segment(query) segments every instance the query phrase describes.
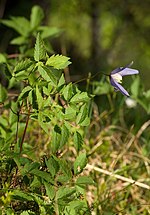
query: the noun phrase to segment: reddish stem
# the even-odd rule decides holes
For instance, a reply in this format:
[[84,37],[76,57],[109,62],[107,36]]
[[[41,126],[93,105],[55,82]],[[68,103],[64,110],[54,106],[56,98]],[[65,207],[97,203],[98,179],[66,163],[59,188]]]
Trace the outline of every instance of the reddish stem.
[[22,151],[23,144],[25,137],[28,125],[30,114],[30,107],[28,110],[28,114],[27,118],[26,123],[23,134],[20,146],[20,155]]

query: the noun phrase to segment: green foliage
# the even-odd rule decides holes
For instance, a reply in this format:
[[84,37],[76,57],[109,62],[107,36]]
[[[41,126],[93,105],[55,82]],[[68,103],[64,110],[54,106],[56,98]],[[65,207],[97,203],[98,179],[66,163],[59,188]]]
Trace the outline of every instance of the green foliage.
[[80,153],[78,157],[76,159],[74,163],[74,172],[76,175],[82,172],[84,167],[86,166],[87,162],[87,160],[86,153]]
[[30,23],[26,18],[22,17],[11,17],[11,19],[9,20],[2,20],[1,22],[5,25],[12,28],[24,37],[28,36],[30,32]]
[[77,131],[74,133],[74,140],[73,138],[74,142],[74,145],[77,151],[78,151],[82,148],[83,142],[83,138],[81,134]]
[[30,22],[30,26],[32,30],[36,29],[39,25],[40,26],[42,21],[44,17],[44,14],[42,8],[38,6],[34,6],[32,9],[31,13]]
[[41,38],[40,34],[38,33],[35,46],[34,53],[34,57],[35,61],[39,61],[38,62],[41,60],[44,60],[46,56],[46,49],[45,51],[43,40]]
[[54,67],[56,69],[63,69],[65,68],[70,64],[72,63],[68,61],[70,60],[68,59],[71,59],[65,56],[59,55],[53,55],[47,60],[46,65]]
[[6,63],[6,58],[4,54],[0,53],[0,63]]
[[[15,30],[22,35],[11,42],[21,46],[24,42],[27,44],[32,34],[37,35],[33,53],[33,48],[29,47],[33,55],[26,57],[26,48],[20,58],[10,61],[1,54],[1,63],[5,63],[7,69],[5,74],[9,82],[10,89],[18,84],[19,91],[12,101],[8,99],[7,90],[0,84],[0,102],[7,113],[7,118],[4,111],[0,118],[0,145],[2,169],[3,174],[2,179],[0,198],[0,205],[4,204],[2,211],[7,214],[9,213],[32,214],[51,214],[57,210],[60,214],[64,211],[73,210],[73,213],[81,211],[83,204],[88,211],[88,204],[86,204],[86,199],[81,203],[79,200],[80,193],[78,188],[81,183],[86,185],[91,184],[91,180],[85,178],[77,180],[75,175],[80,175],[86,165],[87,161],[86,154],[82,153],[70,162],[64,157],[59,157],[59,153],[63,152],[64,149],[69,147],[68,142],[72,141],[73,148],[75,146],[77,153],[82,149],[84,141],[82,130],[89,125],[89,108],[90,98],[87,92],[83,92],[71,83],[67,84],[65,81],[63,69],[70,65],[70,58],[59,54],[50,56],[42,38],[58,33],[58,29],[53,29],[53,32],[47,32],[48,28],[40,26],[43,18],[43,12],[40,7],[36,6],[32,8],[30,21],[22,17],[13,17],[9,20],[3,20],[2,23]],[[34,147],[32,137],[26,138],[31,135],[29,130],[35,125],[39,129],[44,138],[40,140],[36,139]],[[44,144],[48,152],[43,154],[43,161],[41,156],[37,158],[33,148],[37,145],[39,148],[41,144]],[[37,33],[39,28],[41,32]],[[80,132],[76,131],[80,128]],[[87,190],[85,185],[84,190]]]
[[[56,37],[61,35],[62,30],[59,29],[55,27],[43,26],[41,25],[44,18],[44,13],[41,7],[37,5],[33,6],[33,7],[31,11],[30,20],[29,20],[24,17],[15,17],[11,16],[9,20],[0,20],[0,22],[8,27],[9,27],[16,31],[19,35],[11,40],[10,43],[14,45],[18,45],[21,51],[24,56],[32,56],[33,52],[32,42],[33,38],[36,38],[36,47],[34,55],[35,60],[39,62],[40,58],[44,58],[45,56],[45,49],[40,48],[40,46],[43,46],[41,38],[44,39],[47,45],[46,48],[48,51],[53,52],[53,51],[49,42],[49,37]],[[39,32],[41,33],[37,38],[37,35]]]
[[[113,92],[113,88],[109,84],[105,78],[100,81],[95,81],[87,80],[87,88],[90,92],[85,92],[73,83],[66,83],[65,78],[64,69],[71,64],[70,58],[59,54],[52,54],[52,50],[47,46],[49,39],[58,36],[61,32],[58,28],[46,26],[41,26],[44,16],[43,10],[38,6],[34,6],[31,12],[30,21],[23,17],[11,17],[10,20],[0,20],[3,24],[14,29],[19,35],[10,42],[19,48],[15,59],[11,59],[5,54],[0,54],[0,65],[8,81],[8,89],[0,83],[0,151],[1,155],[0,162],[0,214],[63,214],[67,215],[72,214],[92,214],[92,209],[95,214],[117,214],[123,211],[123,214],[138,214],[140,205],[140,194],[144,205],[150,194],[146,191],[143,198],[143,191],[139,190],[138,194],[135,198],[133,193],[136,193],[138,188],[133,184],[129,186],[111,177],[111,172],[116,172],[130,178],[146,180],[149,176],[148,160],[149,152],[149,147],[148,143],[150,139],[149,130],[149,121],[145,121],[149,118],[150,110],[150,90],[145,90],[139,77],[134,78],[130,88],[128,89],[134,102],[134,106],[128,105],[127,100],[120,93]],[[107,177],[101,173],[95,168],[93,173],[86,163],[108,169],[110,177]],[[99,105],[92,101],[93,93],[99,100]],[[106,29],[110,27],[110,23],[107,23],[106,27],[102,29],[106,34]],[[108,47],[110,40],[105,42],[105,47]],[[142,208],[142,212],[147,214],[147,209]],[[33,44],[33,38],[35,38],[35,44]]]
[[2,103],[6,100],[7,96],[7,92],[5,88],[0,84],[0,103]]

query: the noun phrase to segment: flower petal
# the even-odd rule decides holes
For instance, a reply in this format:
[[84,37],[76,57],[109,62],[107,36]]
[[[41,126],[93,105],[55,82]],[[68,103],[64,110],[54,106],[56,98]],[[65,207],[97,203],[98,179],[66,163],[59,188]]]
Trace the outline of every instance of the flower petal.
[[[128,67],[132,66],[133,62],[132,60],[132,62],[128,64],[124,67],[121,67],[117,68],[110,73],[112,74],[119,73],[119,72],[124,70],[128,68],[129,69]],[[137,73],[136,72],[136,74],[137,74]],[[122,74],[122,76],[123,76],[123,75]]]
[[121,67],[114,69],[111,73],[111,75],[119,72],[125,68],[122,67]]
[[121,76],[132,75],[140,73],[138,72],[140,71],[133,69],[129,68],[125,68],[119,72],[118,72]]
[[115,81],[111,76],[110,78],[110,82],[112,86],[116,89],[117,89],[124,95],[128,97],[130,96],[128,92],[121,86],[123,85],[121,85]]

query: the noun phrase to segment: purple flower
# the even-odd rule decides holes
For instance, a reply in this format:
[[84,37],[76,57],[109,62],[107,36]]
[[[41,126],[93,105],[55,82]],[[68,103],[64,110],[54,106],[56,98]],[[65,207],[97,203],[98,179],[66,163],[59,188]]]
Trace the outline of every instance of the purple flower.
[[115,91],[119,91],[124,95],[128,97],[130,96],[128,92],[124,89],[120,83],[122,83],[122,77],[128,75],[138,74],[139,72],[140,71],[133,69],[127,67],[129,67],[134,63],[132,62],[125,67],[121,67],[117,68],[111,72],[111,74],[109,76],[111,85],[114,87]]

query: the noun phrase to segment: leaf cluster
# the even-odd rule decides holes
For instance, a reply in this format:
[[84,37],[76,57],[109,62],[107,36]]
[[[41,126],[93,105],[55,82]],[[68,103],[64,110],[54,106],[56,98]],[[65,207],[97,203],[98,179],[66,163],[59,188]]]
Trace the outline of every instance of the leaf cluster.
[[[93,180],[89,177],[80,175],[87,163],[87,158],[86,153],[82,151],[84,143],[84,137],[83,132],[84,128],[90,124],[89,107],[91,99],[87,92],[82,92],[78,87],[71,83],[66,83],[65,78],[64,69],[71,64],[69,57],[57,54],[49,55],[43,38],[49,36],[48,31],[46,35],[47,28],[43,26],[39,27],[43,17],[43,13],[40,7],[36,6],[32,9],[30,22],[24,18],[20,17],[13,17],[9,20],[3,20],[2,23],[16,30],[21,36],[14,39],[11,43],[21,46],[31,34],[34,34],[41,29],[37,34],[33,53],[31,57],[24,56],[15,60],[8,60],[6,55],[1,55],[1,62],[5,67],[4,72],[9,82],[9,87],[10,91],[18,84],[18,92],[10,97],[10,94],[6,88],[0,85],[0,102],[2,106],[2,114],[0,117],[0,147],[1,157],[0,161],[2,165],[1,169],[2,175],[1,182],[0,205],[5,204],[1,212],[9,214],[17,213],[24,214],[52,214],[55,210],[62,214],[64,210],[66,214],[82,214],[90,209],[85,198],[81,200],[81,196],[84,196],[87,185],[94,184]],[[65,149],[69,148],[70,142],[76,151],[76,155],[70,163],[64,158],[59,156]],[[41,142],[37,140],[36,145],[32,145],[30,136],[32,131],[31,127],[35,125],[41,131],[43,138]],[[36,153],[35,146],[43,143],[47,149],[46,156],[41,160],[40,156],[37,160]]]

